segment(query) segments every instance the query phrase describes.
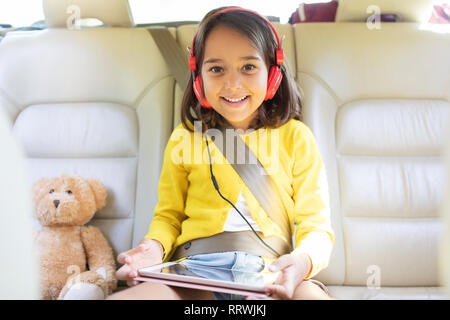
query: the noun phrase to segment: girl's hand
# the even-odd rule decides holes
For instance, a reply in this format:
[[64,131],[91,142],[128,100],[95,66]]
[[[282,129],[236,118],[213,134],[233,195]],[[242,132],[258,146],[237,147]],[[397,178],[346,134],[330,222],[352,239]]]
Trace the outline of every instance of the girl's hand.
[[119,254],[117,259],[119,263],[124,264],[116,273],[117,280],[126,280],[128,286],[133,286],[139,284],[140,282],[133,279],[138,276],[138,269],[162,263],[164,252],[162,245],[158,241],[144,238],[137,247],[128,251]]
[[270,265],[269,270],[273,272],[281,271],[280,275],[273,285],[269,285],[265,287],[265,293],[273,299],[292,299],[296,288],[298,287],[310,271],[311,265],[308,255],[304,254],[295,255],[291,254],[287,254],[280,257]]

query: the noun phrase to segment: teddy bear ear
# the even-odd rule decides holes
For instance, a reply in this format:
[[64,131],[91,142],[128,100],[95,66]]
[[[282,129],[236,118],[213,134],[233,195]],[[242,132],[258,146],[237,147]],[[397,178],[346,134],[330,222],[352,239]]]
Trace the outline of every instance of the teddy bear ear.
[[103,183],[99,180],[97,179],[86,179],[86,180],[90,186],[93,192],[95,197],[97,210],[99,210],[106,206],[106,202],[107,192],[105,187]]
[[47,186],[50,180],[47,178],[41,178],[41,179],[34,183],[32,187],[32,199],[33,203],[36,203],[37,201],[46,190],[44,187]]

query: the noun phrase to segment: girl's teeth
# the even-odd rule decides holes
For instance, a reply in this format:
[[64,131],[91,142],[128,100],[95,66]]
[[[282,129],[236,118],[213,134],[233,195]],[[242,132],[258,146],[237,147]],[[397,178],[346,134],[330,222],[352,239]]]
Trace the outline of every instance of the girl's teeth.
[[243,100],[247,97],[243,97],[238,99],[233,99],[224,97],[224,99],[230,102],[238,102]]

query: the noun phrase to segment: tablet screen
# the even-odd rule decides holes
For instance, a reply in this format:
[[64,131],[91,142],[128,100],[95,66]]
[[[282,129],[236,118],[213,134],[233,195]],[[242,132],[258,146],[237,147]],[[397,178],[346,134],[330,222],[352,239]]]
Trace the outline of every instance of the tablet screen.
[[238,288],[258,291],[262,291],[265,285],[273,283],[278,275],[278,273],[264,272],[252,272],[240,271],[224,268],[214,267],[195,264],[189,264],[169,262],[159,265],[138,270],[142,276],[147,276],[165,279],[202,284],[216,285],[233,288]]

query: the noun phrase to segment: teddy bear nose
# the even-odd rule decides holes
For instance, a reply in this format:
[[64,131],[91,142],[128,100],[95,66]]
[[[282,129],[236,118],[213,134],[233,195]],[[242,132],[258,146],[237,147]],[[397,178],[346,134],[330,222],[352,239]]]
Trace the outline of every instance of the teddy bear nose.
[[59,206],[60,202],[59,200],[54,200],[53,202],[56,208]]

